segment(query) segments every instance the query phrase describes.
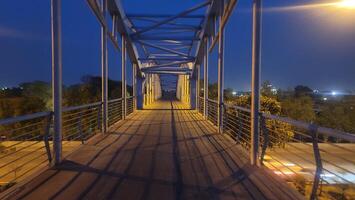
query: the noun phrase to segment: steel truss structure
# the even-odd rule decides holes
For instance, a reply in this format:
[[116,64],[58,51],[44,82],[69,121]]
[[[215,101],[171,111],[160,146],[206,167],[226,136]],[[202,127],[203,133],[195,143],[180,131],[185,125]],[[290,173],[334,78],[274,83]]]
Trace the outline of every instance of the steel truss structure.
[[[108,89],[107,42],[110,41],[122,54],[122,93],[123,103],[122,107],[123,119],[126,115],[126,62],[129,57],[133,67],[134,107],[139,109],[157,99],[161,95],[160,74],[169,74],[178,76],[177,93],[178,98],[189,103],[193,109],[198,109],[200,90],[200,67],[204,65],[203,86],[205,90],[203,102],[205,118],[208,114],[208,108],[207,104],[208,98],[208,55],[218,44],[218,88],[217,113],[218,117],[217,124],[221,133],[223,129],[224,54],[224,45],[225,41],[224,30],[229,18],[236,6],[238,0],[207,0],[188,9],[175,14],[131,14],[125,12],[120,0],[87,0],[89,6],[99,21],[101,28],[102,102],[102,130],[106,133],[108,125]],[[61,0],[52,0],[52,40],[54,108],[55,130],[56,134],[54,151],[56,152],[54,158],[56,163],[61,162],[61,147],[60,143],[61,123],[61,98],[62,92],[60,87],[62,79],[61,74]],[[253,18],[252,95],[252,110],[251,114],[252,140],[251,163],[255,165],[258,155],[259,128],[258,117],[259,110],[260,66],[260,38],[261,16],[261,0],[253,0]],[[109,21],[113,23],[109,26]]]

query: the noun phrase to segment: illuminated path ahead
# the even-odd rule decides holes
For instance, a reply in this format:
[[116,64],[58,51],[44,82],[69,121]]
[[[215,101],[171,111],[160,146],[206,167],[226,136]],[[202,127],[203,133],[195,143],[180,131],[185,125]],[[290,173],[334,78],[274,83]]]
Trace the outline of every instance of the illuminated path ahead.
[[146,110],[137,111],[129,116],[127,120],[120,122],[112,127],[107,135],[100,134],[72,154],[57,168],[48,170],[20,188],[12,198],[35,199],[135,199],[263,199],[301,199],[298,193],[292,190],[284,183],[265,169],[252,167],[248,163],[247,154],[240,149],[233,141],[226,136],[218,133],[214,126],[195,111],[184,109],[184,105],[177,102],[161,101],[156,103]]

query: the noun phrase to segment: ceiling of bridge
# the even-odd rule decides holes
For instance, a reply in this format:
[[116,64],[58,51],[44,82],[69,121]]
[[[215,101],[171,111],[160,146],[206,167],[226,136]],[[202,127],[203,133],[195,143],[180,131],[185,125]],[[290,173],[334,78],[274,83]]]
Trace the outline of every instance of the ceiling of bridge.
[[206,11],[209,4],[204,0],[189,1],[185,0],[152,0],[148,1],[136,0],[123,0],[122,2],[128,19],[132,25],[131,30],[131,37],[135,44],[143,67],[142,71],[148,73],[179,74],[190,74],[192,71],[191,67],[192,63],[195,59],[195,53],[197,44],[204,20]]

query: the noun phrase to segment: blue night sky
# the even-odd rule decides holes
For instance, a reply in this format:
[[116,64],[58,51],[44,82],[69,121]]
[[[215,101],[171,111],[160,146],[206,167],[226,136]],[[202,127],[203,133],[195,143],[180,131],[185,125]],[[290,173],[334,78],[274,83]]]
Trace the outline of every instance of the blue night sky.
[[[334,7],[314,7],[310,9],[306,7],[291,7],[304,4],[332,2],[336,0],[311,1],[301,0],[270,0],[264,2],[262,56],[262,80],[269,80],[277,87],[286,88],[301,84],[307,85],[314,89],[327,90],[355,90],[355,22],[355,10]],[[25,1],[16,0],[0,2],[0,86],[13,86],[25,81],[39,80],[50,81],[51,75],[50,50],[50,0],[37,0]],[[63,0],[63,78],[66,85],[80,82],[80,77],[87,74],[100,75],[100,33],[99,24],[84,0]],[[226,28],[225,72],[226,86],[239,90],[248,90],[250,86],[251,68],[251,0],[240,0]],[[201,0],[122,0],[127,13],[177,13],[201,2]],[[119,80],[121,76],[120,71],[120,54],[109,43],[109,74],[112,79]],[[211,83],[217,79],[216,52],[212,52],[210,63],[210,73]],[[127,76],[131,78],[131,69],[129,68]]]

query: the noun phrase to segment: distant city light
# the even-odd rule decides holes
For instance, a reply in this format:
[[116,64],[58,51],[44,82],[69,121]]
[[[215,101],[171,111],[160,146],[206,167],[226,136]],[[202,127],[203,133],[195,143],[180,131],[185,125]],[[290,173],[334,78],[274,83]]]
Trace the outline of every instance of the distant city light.
[[332,96],[336,96],[337,94],[337,92],[336,91],[332,91],[331,94]]
[[237,95],[237,93],[238,92],[234,91],[233,90],[232,95],[236,96],[234,95]]
[[325,101],[329,100],[325,97],[322,99]]
[[276,88],[272,88],[271,91],[273,94],[277,94],[277,89]]

